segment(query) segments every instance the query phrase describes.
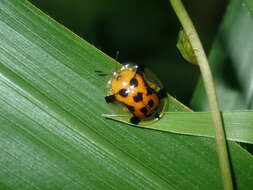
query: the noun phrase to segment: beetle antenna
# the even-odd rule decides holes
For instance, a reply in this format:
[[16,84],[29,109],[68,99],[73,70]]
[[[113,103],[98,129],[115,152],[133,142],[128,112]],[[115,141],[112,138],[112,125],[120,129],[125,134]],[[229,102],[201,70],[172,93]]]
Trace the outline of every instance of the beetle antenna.
[[117,50],[116,53],[115,60],[118,61],[119,55],[119,50]]
[[[112,75],[112,72],[107,72],[99,70],[95,70],[96,73],[100,76],[105,76]],[[119,49],[118,51],[117,49],[115,59],[116,60],[114,68],[114,72],[115,71],[118,69],[118,65],[120,65],[116,62],[118,62],[119,53]]]
[[104,76],[111,75],[111,73],[102,71],[100,70],[95,70],[96,73],[100,76]]

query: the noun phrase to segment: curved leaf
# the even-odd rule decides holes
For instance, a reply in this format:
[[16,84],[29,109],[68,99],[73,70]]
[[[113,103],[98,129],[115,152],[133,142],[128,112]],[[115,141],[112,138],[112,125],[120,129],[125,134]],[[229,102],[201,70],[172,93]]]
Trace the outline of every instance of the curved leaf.
[[[179,134],[180,134],[209,137],[215,137],[215,133],[213,127],[212,121],[210,117],[210,112],[166,112],[162,118],[158,121],[154,123],[143,125],[134,125],[123,120],[121,115],[114,115],[104,114],[102,115],[106,118],[125,123],[127,123],[134,126],[161,131],[169,132]],[[222,116],[224,120],[225,126],[225,130],[227,139],[233,141],[249,143],[253,144],[253,111],[230,111],[232,112],[226,111],[228,112],[222,112]]]
[[[253,17],[250,13],[251,8],[246,5],[253,5],[247,1],[242,1],[232,0],[225,16],[217,37],[209,56],[209,60],[213,73],[219,98],[219,102],[223,110],[228,110],[251,109],[253,105],[253,69],[252,65],[253,53],[253,38],[252,34],[253,30]],[[206,97],[201,80],[192,99],[192,107],[197,110],[208,110]]]
[[[107,120],[101,117],[102,113],[113,113],[105,103],[103,95],[105,81],[95,74],[93,70],[112,70],[116,62],[51,19],[24,0],[1,0],[0,5],[0,128],[0,164],[1,168],[0,177],[0,189],[139,189],[204,189],[208,187],[212,189],[221,189],[218,165],[213,140],[207,138],[183,136],[136,128],[131,128],[126,125]],[[229,143],[236,181],[240,189],[246,189],[253,186],[252,177],[252,157],[235,143]],[[186,108],[173,101],[170,111],[182,111]]]

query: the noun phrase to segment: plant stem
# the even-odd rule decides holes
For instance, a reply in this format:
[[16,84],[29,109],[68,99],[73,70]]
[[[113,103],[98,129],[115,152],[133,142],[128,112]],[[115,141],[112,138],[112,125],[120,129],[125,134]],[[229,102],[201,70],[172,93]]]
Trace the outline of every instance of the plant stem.
[[224,128],[219,108],[216,92],[213,81],[212,75],[209,67],[207,58],[203,49],[201,42],[189,16],[182,3],[181,0],[170,0],[170,2],[188,37],[194,51],[202,76],[209,103],[212,118],[214,129],[215,127],[216,143],[217,149],[220,168],[223,185],[225,190],[233,190],[233,185],[231,172],[229,159],[226,141],[225,136]]

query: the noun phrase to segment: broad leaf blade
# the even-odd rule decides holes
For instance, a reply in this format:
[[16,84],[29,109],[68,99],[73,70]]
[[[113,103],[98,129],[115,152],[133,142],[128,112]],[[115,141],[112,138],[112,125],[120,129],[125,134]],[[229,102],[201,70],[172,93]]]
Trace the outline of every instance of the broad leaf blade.
[[247,5],[247,7],[253,17],[253,2],[250,0],[245,0],[245,5],[243,6]]
[[[105,103],[103,95],[105,83],[101,78],[95,74],[94,70],[112,70],[115,64],[113,60],[54,21],[39,11],[25,0],[1,0],[0,5],[0,108],[0,128],[0,153],[0,185],[1,189],[120,189],[204,189],[208,187],[212,189],[221,189],[218,165],[215,150],[214,141],[206,138],[196,138],[135,128],[115,122],[106,120],[101,117],[102,113],[113,113]],[[252,165],[253,160],[250,155],[234,143],[230,143],[230,147],[235,175],[239,188],[246,189],[253,186],[251,178],[253,170]],[[186,108],[174,101],[170,111],[182,110]]]
[[[251,8],[246,5],[253,5],[247,1],[241,1],[233,0],[228,8],[227,13],[221,26],[216,40],[209,55],[209,60],[214,76],[219,99],[222,110],[231,110],[248,109],[252,108],[253,92],[253,69],[252,65],[253,53],[253,38],[252,34],[253,30],[253,17],[250,13]],[[192,99],[192,105],[195,110],[207,110],[207,100],[201,80]]]

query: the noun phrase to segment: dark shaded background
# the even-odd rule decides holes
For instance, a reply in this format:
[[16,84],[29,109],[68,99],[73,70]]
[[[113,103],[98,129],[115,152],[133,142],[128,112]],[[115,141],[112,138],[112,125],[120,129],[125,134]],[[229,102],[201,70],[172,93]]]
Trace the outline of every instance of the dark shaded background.
[[[119,51],[118,61],[123,62],[133,62],[145,64],[159,77],[168,91],[174,96],[182,102],[188,105],[193,91],[199,76],[199,72],[197,67],[188,63],[182,59],[175,46],[180,25],[170,5],[168,0],[119,0],[73,0],[69,1],[57,0],[29,0],[36,6],[62,24],[104,52],[112,57],[116,58],[116,52]],[[220,23],[227,4],[227,0],[219,0],[199,1],[189,0],[184,2],[186,7],[194,22],[207,53],[211,46]]]

